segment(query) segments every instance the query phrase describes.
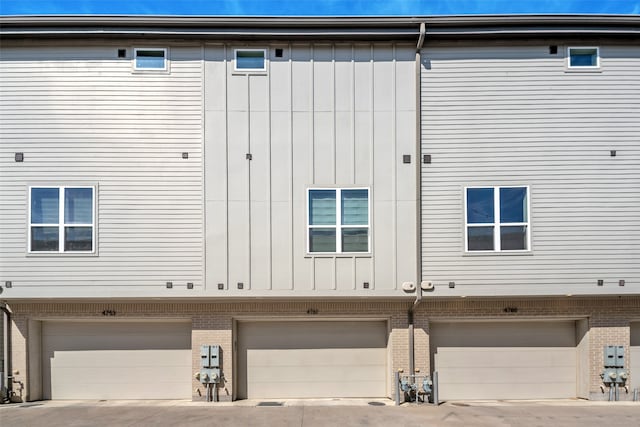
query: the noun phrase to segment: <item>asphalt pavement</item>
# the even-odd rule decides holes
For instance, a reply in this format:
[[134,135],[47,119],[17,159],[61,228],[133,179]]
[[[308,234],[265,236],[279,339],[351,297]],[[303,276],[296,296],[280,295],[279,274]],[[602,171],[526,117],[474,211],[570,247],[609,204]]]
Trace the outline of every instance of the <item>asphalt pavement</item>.
[[313,427],[326,426],[335,427],[350,426],[367,427],[386,426],[472,426],[581,427],[640,426],[640,402],[593,402],[577,400],[555,401],[526,401],[448,402],[439,406],[407,404],[393,406],[393,401],[310,400],[306,401],[245,401],[230,403],[215,403],[180,401],[48,401],[0,405],[0,425],[4,427],[21,426],[73,427],[108,426],[243,426]]

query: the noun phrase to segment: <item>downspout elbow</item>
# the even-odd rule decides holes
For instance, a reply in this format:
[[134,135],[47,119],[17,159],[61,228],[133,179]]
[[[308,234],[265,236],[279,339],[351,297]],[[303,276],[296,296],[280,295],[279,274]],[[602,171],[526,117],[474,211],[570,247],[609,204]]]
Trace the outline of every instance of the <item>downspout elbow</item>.
[[420,25],[419,32],[419,36],[416,47],[416,52],[418,52],[422,49],[426,35],[426,25],[423,21]]

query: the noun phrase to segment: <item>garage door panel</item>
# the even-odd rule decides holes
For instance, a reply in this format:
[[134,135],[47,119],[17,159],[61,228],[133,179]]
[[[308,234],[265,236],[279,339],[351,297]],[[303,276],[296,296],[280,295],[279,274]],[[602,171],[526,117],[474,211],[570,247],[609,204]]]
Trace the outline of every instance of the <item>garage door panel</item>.
[[187,322],[67,322],[51,321],[43,323],[43,339],[44,397],[56,399],[187,399],[191,397],[192,356],[190,340],[192,326]]
[[539,384],[529,383],[514,383],[509,385],[485,383],[479,384],[452,384],[448,386],[447,394],[439,396],[439,400],[480,400],[484,399],[499,400],[516,400],[539,399],[564,399],[569,394],[575,391],[575,382],[568,383],[558,383],[552,388],[540,388]]
[[116,399],[120,400],[161,399],[176,399],[176,394],[181,393],[190,392],[190,386],[180,386],[176,389],[175,382],[167,381],[162,381],[154,382],[154,387],[150,388],[146,385],[135,381],[124,378],[120,378],[119,382],[107,382],[101,383],[99,388],[95,387],[96,383],[91,381],[79,381],[71,383],[54,383],[55,387],[52,391],[55,399],[65,400],[66,399]]
[[386,367],[387,341],[386,322],[381,321],[345,322],[340,321],[296,322],[268,322],[240,322],[239,327],[239,360],[240,366],[238,390],[240,398],[310,398],[333,397],[381,397],[386,395]]
[[[439,368],[456,367],[462,364],[469,367],[481,367],[486,368],[493,367],[497,368],[506,367],[530,367],[543,368],[566,367],[575,366],[575,348],[552,348],[548,349],[536,348],[512,348],[497,347],[493,348],[439,348],[437,353],[439,362]],[[469,355],[473,352],[473,358]]]
[[376,361],[380,361],[381,349],[307,349],[305,350],[295,349],[289,350],[248,350],[247,354],[248,364],[252,366],[266,366],[270,367],[302,365],[307,366],[320,366],[324,365],[337,366],[350,366],[356,364],[362,366],[370,364],[377,365]]
[[384,380],[384,376],[379,374],[379,367],[374,368],[367,370],[352,370],[341,375],[336,375],[334,370],[329,367],[307,369],[303,367],[292,367],[288,369],[282,368],[273,370],[269,372],[259,371],[251,371],[251,384],[258,383],[274,383],[294,382],[289,379],[294,377],[296,382],[313,383],[324,382],[344,385],[344,381],[372,382],[379,383]]
[[[386,328],[381,327],[382,322],[364,322],[356,321],[334,322],[320,321],[316,322],[245,322],[241,323],[243,339],[249,348],[268,349],[315,349],[320,348],[320,342],[323,348],[351,348],[355,349],[362,348],[386,346]],[[265,333],[265,327],[276,333]],[[335,329],[331,326],[339,323],[339,329]]]
[[[263,382],[268,381],[278,382],[290,377],[298,378],[307,381],[328,381],[341,382],[347,380],[367,381],[374,380],[379,382],[384,380],[385,364],[374,364],[362,365],[353,368],[347,365],[317,364],[309,365],[299,364],[272,366],[259,364],[259,365],[248,364],[248,374],[252,382],[257,381]],[[377,355],[375,360],[384,360],[383,356]]]
[[71,384],[81,382],[92,384],[118,384],[134,380],[140,382],[144,379],[148,382],[155,384],[170,382],[179,382],[184,380],[183,374],[172,368],[160,372],[157,367],[103,367],[98,369],[91,367],[69,367],[57,367],[53,369],[52,379],[54,384],[58,383]]
[[111,350],[97,351],[93,350],[89,351],[61,351],[55,350],[51,358],[51,363],[59,367],[69,366],[74,367],[79,366],[89,358],[94,366],[101,366],[116,365],[120,367],[149,367],[153,368],[180,365],[187,365],[191,366],[191,354],[186,354],[184,350]]
[[567,398],[575,397],[577,392],[577,362],[575,322],[571,321],[553,322],[511,322],[433,323],[431,330],[431,342],[434,366],[438,373],[439,395],[440,400]]
[[339,387],[333,382],[308,382],[303,389],[298,382],[262,383],[258,383],[252,384],[251,395],[251,399],[295,399],[332,397],[339,398],[379,398],[385,394],[376,381],[368,381],[361,384],[363,390],[369,390],[363,393],[361,390],[355,390],[348,387]]
[[[78,349],[80,344],[83,350],[100,350],[129,349],[137,346],[140,340],[140,335],[101,335],[67,335],[49,336],[49,339],[55,339],[57,349],[62,350],[73,350]],[[178,337],[174,335],[161,336],[153,335],[147,335],[145,338],[145,345],[149,350],[160,349],[183,349],[189,345],[190,340],[186,341],[183,337]]]
[[438,368],[439,381],[446,384],[453,383],[496,383],[503,384],[524,383],[544,383],[551,384],[558,382],[575,381],[575,374],[564,367],[551,368],[542,370],[538,368],[528,367],[501,367],[498,369],[487,369],[484,367],[476,367],[472,368],[464,367],[455,367],[451,368]]

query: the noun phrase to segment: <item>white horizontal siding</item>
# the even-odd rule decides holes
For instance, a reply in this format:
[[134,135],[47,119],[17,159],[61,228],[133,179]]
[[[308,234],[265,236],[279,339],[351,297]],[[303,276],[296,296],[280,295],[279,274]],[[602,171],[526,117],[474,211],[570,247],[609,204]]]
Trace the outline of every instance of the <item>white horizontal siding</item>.
[[[8,297],[77,297],[179,295],[191,281],[197,290],[204,287],[203,248],[203,198],[202,47],[177,43],[169,46],[170,71],[166,73],[132,73],[131,59],[117,59],[117,48],[126,47],[130,56],[132,43],[105,45],[78,44],[46,45],[12,44],[4,42],[0,64],[0,161],[2,169],[0,176],[0,233],[0,279],[13,281],[13,287],[3,293]],[[27,198],[29,185],[56,185],[97,184],[97,252],[94,257],[63,254],[27,254]],[[24,163],[13,162],[14,152],[24,152]],[[173,281],[175,290],[166,289],[166,281]],[[189,159],[182,159],[182,152],[189,152]]]
[[[423,258],[424,278],[436,284],[436,295],[535,295],[640,293],[640,103],[640,48],[632,45],[599,43],[602,69],[594,73],[565,72],[564,46],[555,41],[514,45],[487,43],[482,44],[429,45],[422,51],[422,153],[432,155],[432,163],[423,167]],[[530,185],[532,252],[525,255],[464,255],[463,187],[484,185]],[[549,44],[560,44],[557,55],[549,55]],[[604,286],[596,287],[597,279],[605,280]],[[617,157],[610,157],[609,150],[617,150]],[[617,285],[620,279],[626,280],[624,288]],[[448,282],[455,282],[455,288],[449,288]]]

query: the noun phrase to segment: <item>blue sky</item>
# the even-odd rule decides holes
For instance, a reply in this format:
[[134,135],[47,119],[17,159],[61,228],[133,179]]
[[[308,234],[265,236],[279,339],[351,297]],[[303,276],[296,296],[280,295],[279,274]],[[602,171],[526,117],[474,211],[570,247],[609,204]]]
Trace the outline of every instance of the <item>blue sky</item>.
[[374,16],[445,15],[474,14],[553,14],[576,13],[619,14],[640,14],[640,0],[0,0],[0,15],[87,14],[160,15],[261,16]]

